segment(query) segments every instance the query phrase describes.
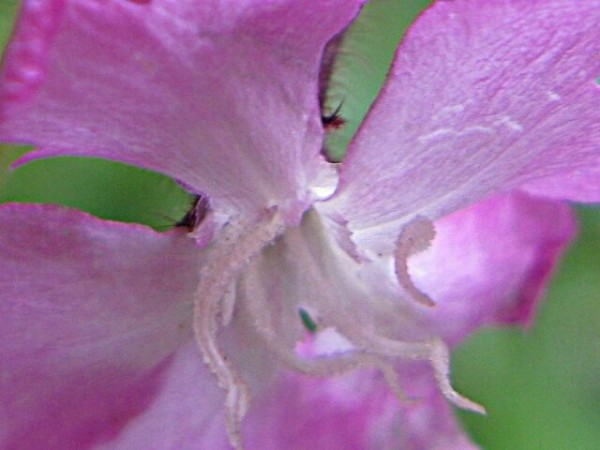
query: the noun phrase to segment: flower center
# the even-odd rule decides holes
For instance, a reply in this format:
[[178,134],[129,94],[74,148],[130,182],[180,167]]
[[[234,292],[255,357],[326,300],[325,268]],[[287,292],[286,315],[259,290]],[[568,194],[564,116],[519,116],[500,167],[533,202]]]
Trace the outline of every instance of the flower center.
[[[398,361],[430,361],[440,390],[448,400],[460,407],[483,413],[482,407],[460,395],[452,388],[449,377],[449,351],[443,340],[417,330],[418,322],[412,307],[401,307],[398,295],[389,301],[379,300],[387,295],[380,290],[380,285],[388,284],[393,292],[397,291],[411,298],[412,303],[431,305],[432,301],[413,286],[406,269],[406,258],[426,247],[433,236],[433,225],[420,219],[408,225],[398,239],[395,269],[385,263],[353,260],[334,243],[316,211],[309,210],[299,227],[284,229],[283,221],[275,211],[266,212],[254,226],[230,225],[224,228],[208,251],[196,297],[194,327],[197,341],[205,360],[227,393],[226,402],[227,425],[231,443],[237,449],[243,448],[240,434],[241,422],[249,406],[250,394],[247,385],[219,348],[217,338],[218,327],[229,323],[235,306],[248,321],[265,346],[283,363],[303,373],[319,376],[330,376],[361,368],[375,368],[380,370],[392,391],[402,400],[406,400],[395,366]],[[313,348],[307,352],[298,352],[299,345],[306,337],[306,323],[309,310],[311,326],[318,328],[314,333],[332,332],[348,344],[323,351]]]

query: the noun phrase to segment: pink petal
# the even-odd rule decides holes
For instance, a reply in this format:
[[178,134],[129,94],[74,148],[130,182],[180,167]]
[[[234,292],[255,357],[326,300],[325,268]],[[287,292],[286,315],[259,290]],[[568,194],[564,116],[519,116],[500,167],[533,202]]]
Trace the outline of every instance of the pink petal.
[[437,234],[432,246],[429,250],[412,258],[410,267],[412,276],[417,286],[432,297],[437,304],[429,313],[427,320],[447,341],[456,343],[481,326],[502,323],[519,323],[527,325],[532,321],[536,308],[548,281],[564,251],[576,234],[576,223],[572,210],[564,203],[533,198],[519,192],[494,198],[448,216],[436,222]]
[[[226,431],[225,416],[225,391],[218,387],[216,379],[203,361],[196,342],[191,342],[178,350],[165,373],[160,389],[147,407],[127,424],[116,438],[101,449],[110,450],[114,448],[160,450],[196,449],[201,450],[232,450]],[[239,374],[250,386],[253,398],[259,401],[251,403],[251,411],[260,406],[260,399],[264,397],[277,402],[277,393],[273,391],[272,379],[276,362],[262,342],[258,342],[252,328],[255,324],[250,324],[243,315],[237,314],[229,328],[220,334],[224,350],[229,360],[234,362]],[[252,423],[244,421],[242,426],[251,435],[257,432]],[[260,448],[252,446],[245,442],[247,449]]]
[[[54,206],[6,204],[0,207],[0,352],[0,424],[0,448],[11,450],[81,449],[113,439],[158,396],[175,349],[191,337],[190,323],[192,295],[198,282],[199,251],[194,242],[178,231],[160,234],[142,226],[101,221],[79,212]],[[207,406],[198,398],[198,409]]]
[[356,242],[367,243],[375,250],[391,251],[388,244],[398,236],[401,225],[417,215],[435,219],[485,197],[525,184],[537,193],[563,198],[600,201],[600,100],[598,44],[600,40],[600,8],[595,0],[530,2],[499,0],[485,1],[457,0],[450,2],[438,2],[420,17],[400,47],[386,85],[351,146],[342,167],[341,185],[331,204],[350,224]]
[[295,220],[310,200],[309,183],[319,174],[322,131],[318,101],[318,77],[323,46],[357,14],[360,0],[337,0],[318,3],[298,0],[263,1],[185,0],[25,0],[17,29],[5,60],[0,91],[0,140],[34,144],[42,148],[25,159],[62,154],[100,156],[163,172],[181,181],[195,192],[209,194],[220,210],[248,212],[278,204]]
[[403,369],[402,384],[416,401],[404,402],[396,398],[378,373],[364,370],[326,379],[313,378],[297,375],[284,374],[273,388],[273,396],[260,398],[247,419],[247,435],[248,448],[271,450],[302,450],[306,449],[321,450],[339,449],[352,450],[400,449],[405,450],[473,450],[477,448],[468,439],[457,422],[449,405],[441,395],[427,367],[419,364]]
[[598,202],[598,180],[600,180],[600,165],[591,166],[574,172],[566,173],[561,176],[555,176],[551,178],[544,178],[525,184],[522,188],[533,194],[558,199],[566,199],[583,202]]
[[97,450],[128,449],[163,450],[197,449],[216,450],[232,450],[225,431],[225,424],[223,412],[224,392],[216,386],[216,381],[203,362],[195,342],[191,342],[176,353],[172,359],[161,380],[160,388],[152,400],[139,415],[131,419],[116,437],[104,445],[99,445]]

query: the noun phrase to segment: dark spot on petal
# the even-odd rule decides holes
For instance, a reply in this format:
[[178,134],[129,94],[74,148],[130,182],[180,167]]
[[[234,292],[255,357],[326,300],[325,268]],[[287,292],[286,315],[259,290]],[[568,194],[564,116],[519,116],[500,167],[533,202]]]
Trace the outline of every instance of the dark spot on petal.
[[302,322],[305,327],[309,332],[314,333],[317,331],[317,325],[310,315],[305,309],[301,308],[299,310],[299,314]]
[[208,201],[204,198],[196,194],[193,199],[191,206],[187,213],[181,219],[175,223],[175,227],[187,228],[191,232],[199,225],[206,215],[208,207]]
[[326,115],[321,115],[321,120],[325,130],[339,129],[345,124],[345,120],[339,113],[343,103],[343,101],[336,109],[332,114]]

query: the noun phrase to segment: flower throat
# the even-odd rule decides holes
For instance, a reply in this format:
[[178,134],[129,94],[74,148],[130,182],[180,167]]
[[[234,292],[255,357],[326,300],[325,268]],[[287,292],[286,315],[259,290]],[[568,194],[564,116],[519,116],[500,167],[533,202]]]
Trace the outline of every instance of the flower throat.
[[[323,252],[314,243],[323,229],[318,214],[314,209],[307,212],[300,226],[285,229],[283,218],[272,208],[250,224],[232,222],[224,226],[208,249],[195,297],[193,324],[196,341],[209,368],[215,375],[219,384],[226,392],[225,408],[229,438],[234,449],[243,449],[241,430],[242,421],[249,408],[251,395],[248,385],[239,369],[232,364],[220,347],[218,335],[220,329],[230,324],[234,313],[244,315],[265,347],[287,366],[302,373],[322,377],[340,374],[360,368],[374,368],[381,372],[390,388],[401,401],[408,399],[400,384],[395,366],[398,361],[429,361],[433,369],[439,389],[449,401],[462,408],[484,413],[481,406],[463,397],[452,388],[449,377],[449,352],[445,343],[437,337],[418,341],[402,340],[378,334],[374,316],[358,321],[352,305],[345,302],[343,297],[326,292],[309,292],[309,296],[284,295],[278,299],[269,292],[259,266],[260,260],[286,252],[286,258],[276,267],[285,272],[285,261],[293,261],[302,275],[296,285],[310,286],[310,279],[326,283],[316,253]],[[417,225],[409,224],[398,239],[396,272],[400,285],[415,302],[429,306],[430,300],[415,288],[405,272],[406,258],[423,248],[432,238],[433,226],[420,220]],[[327,352],[302,353],[297,350],[302,340],[303,321],[302,312],[315,311],[310,320],[316,326],[315,335],[329,329],[349,342],[349,348]],[[296,328],[284,325],[274,318],[282,308],[289,317],[294,317]],[[366,307],[375,306],[373,298],[364,298]],[[292,278],[300,275],[294,273],[282,273]]]

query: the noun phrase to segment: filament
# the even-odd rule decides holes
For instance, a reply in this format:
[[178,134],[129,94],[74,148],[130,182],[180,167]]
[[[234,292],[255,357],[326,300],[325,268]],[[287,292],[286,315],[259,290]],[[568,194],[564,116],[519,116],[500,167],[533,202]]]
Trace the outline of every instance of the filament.
[[250,403],[250,392],[248,386],[219,347],[217,335],[219,327],[231,321],[235,304],[235,293],[233,287],[240,273],[250,260],[256,257],[265,246],[276,238],[283,230],[283,223],[278,215],[273,211],[269,211],[255,224],[228,224],[221,231],[211,246],[207,250],[207,257],[200,272],[200,279],[195,296],[193,325],[196,341],[202,353],[204,361],[216,376],[220,387],[226,390],[226,400],[225,405],[227,420],[227,430],[232,446],[239,450],[243,449],[241,437],[241,422],[247,411]]

